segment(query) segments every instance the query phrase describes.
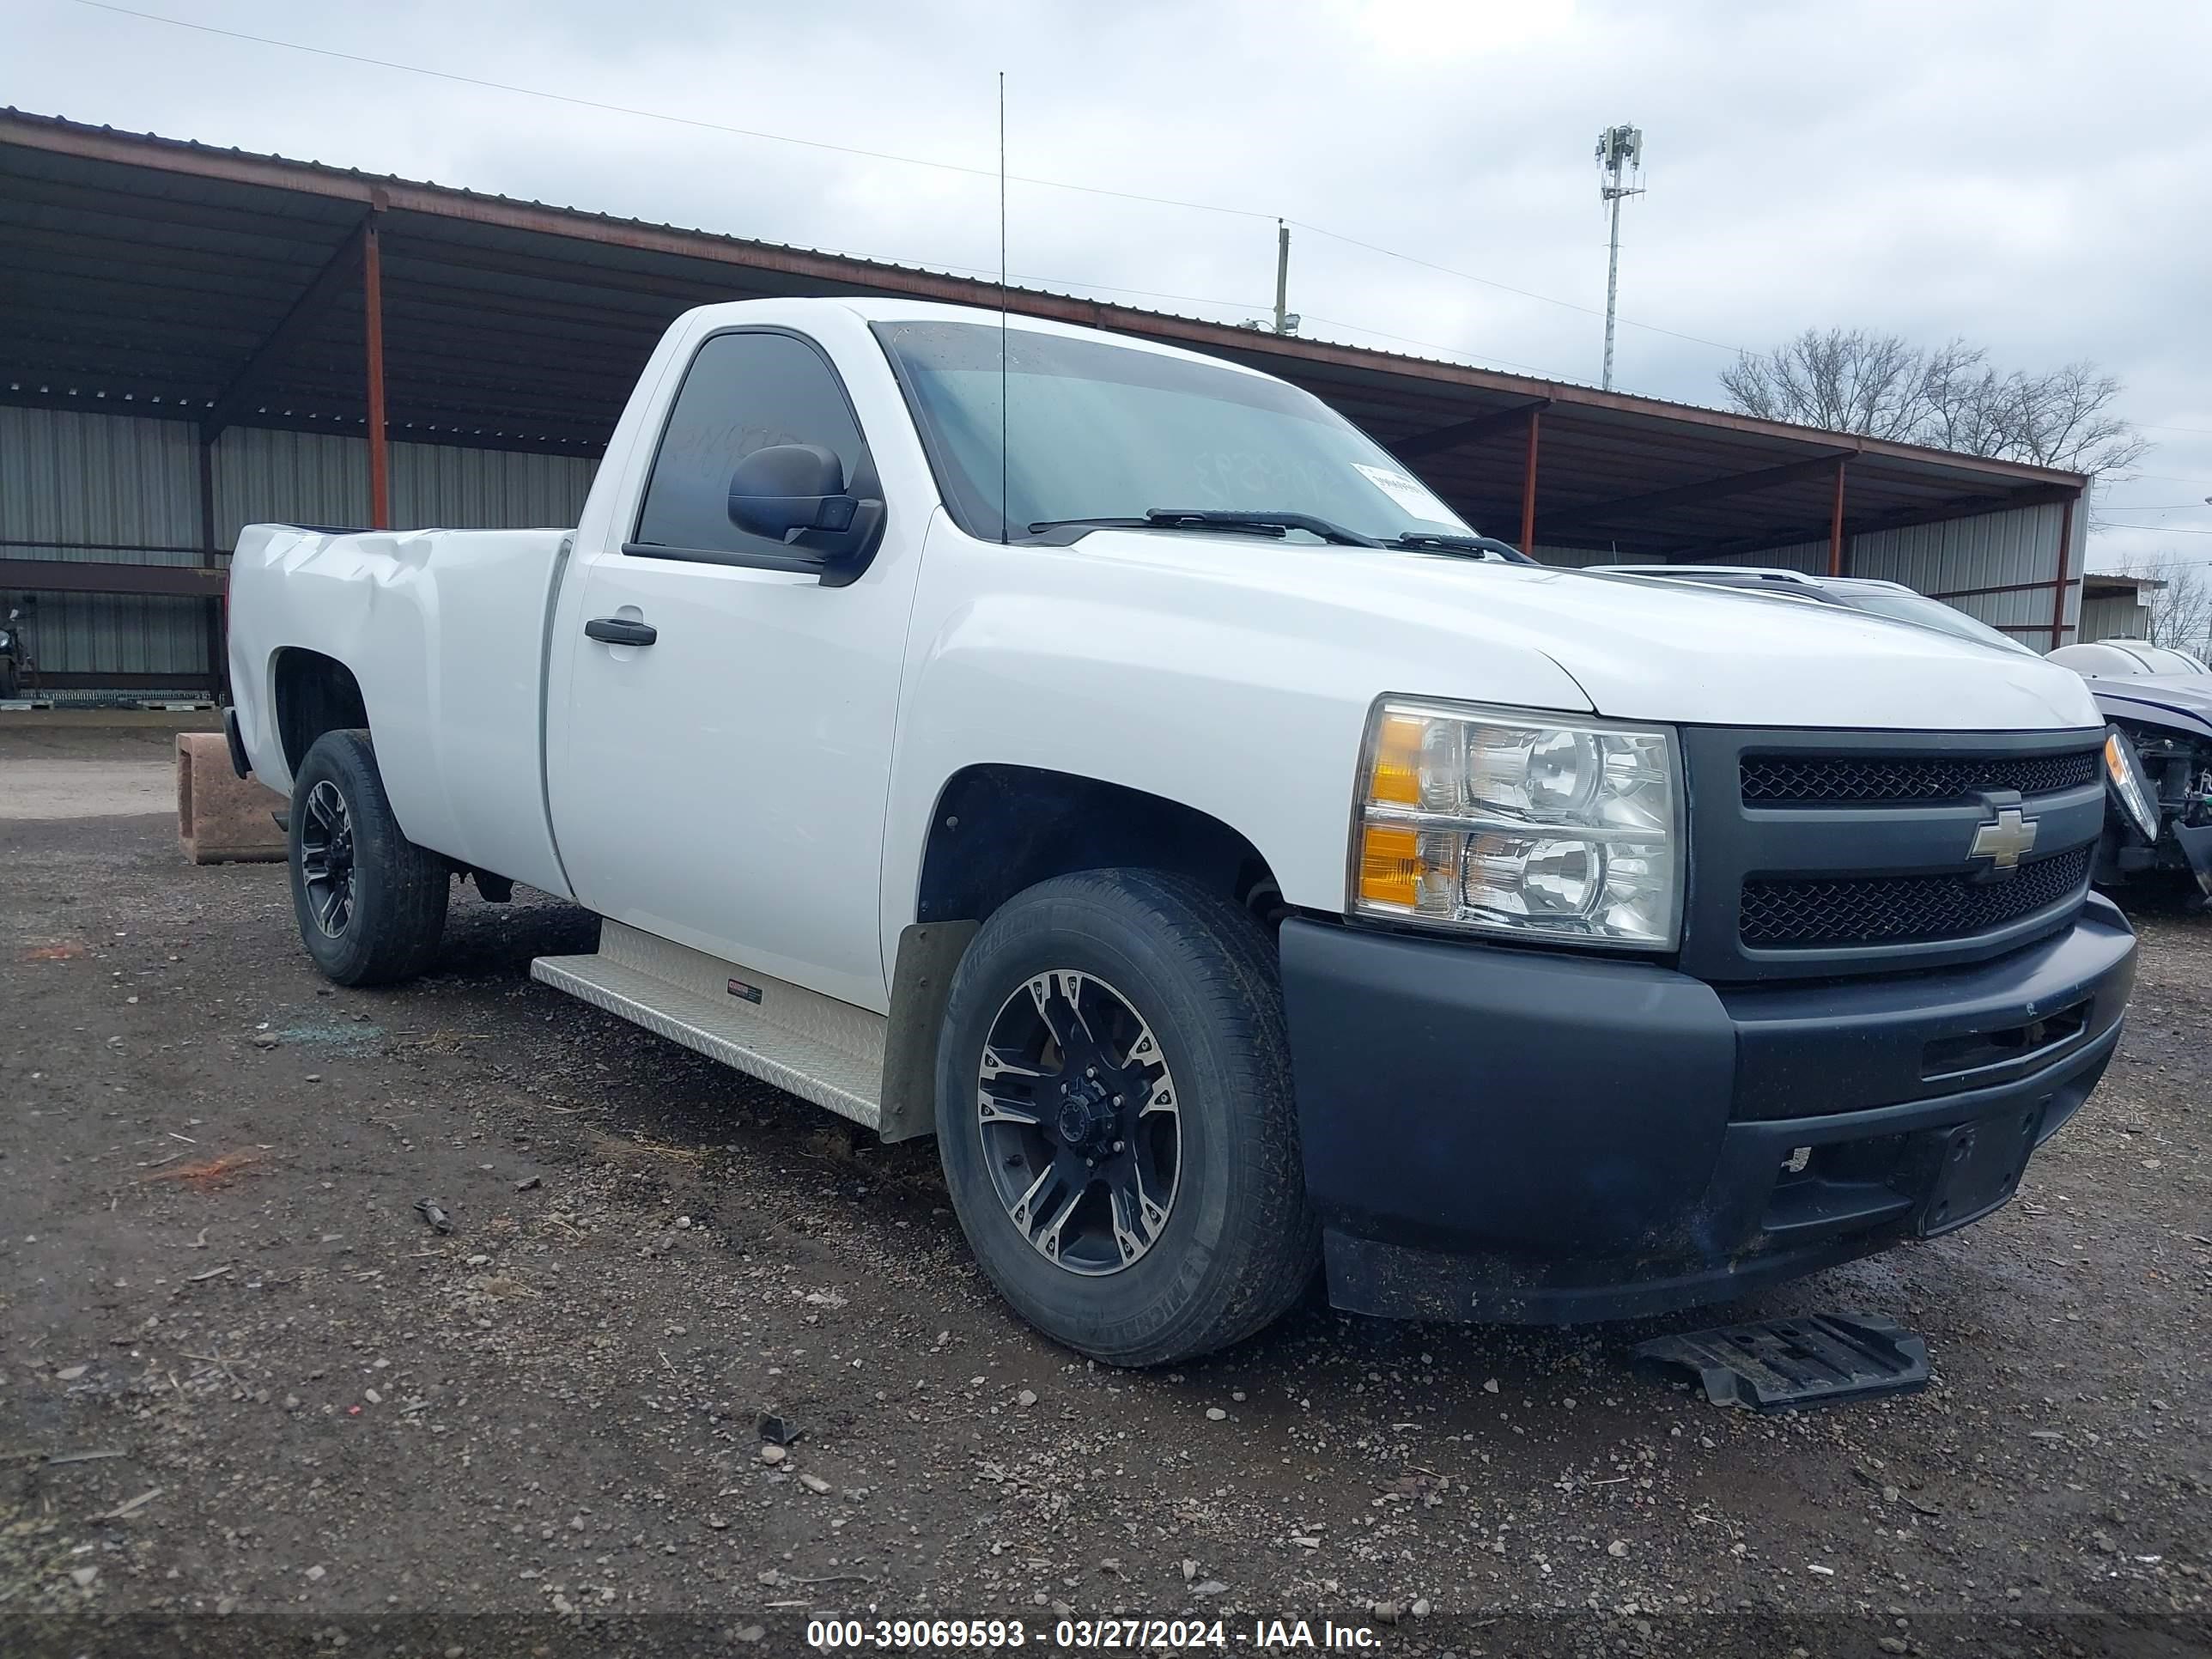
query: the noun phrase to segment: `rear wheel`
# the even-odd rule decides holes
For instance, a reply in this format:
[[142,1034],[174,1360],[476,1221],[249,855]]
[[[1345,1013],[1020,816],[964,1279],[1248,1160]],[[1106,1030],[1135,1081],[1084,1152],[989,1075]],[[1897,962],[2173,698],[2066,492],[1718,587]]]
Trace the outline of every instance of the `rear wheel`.
[[939,1060],[939,1144],[956,1211],[986,1273],[1022,1316],[1056,1340],[1110,1364],[1158,1364],[1227,1346],[1272,1322],[1297,1298],[1317,1261],[1317,1231],[1304,1199],[1279,988],[1267,936],[1245,912],[1183,878],[1148,871],[1104,871],[1058,878],[1021,893],[990,918],[965,955],[952,986]]
[[351,986],[386,984],[413,976],[429,961],[441,936],[450,890],[451,869],[441,856],[405,840],[390,808],[367,732],[343,730],[327,732],[313,744],[295,774],[288,833],[292,892],[301,939],[321,972],[336,982]]

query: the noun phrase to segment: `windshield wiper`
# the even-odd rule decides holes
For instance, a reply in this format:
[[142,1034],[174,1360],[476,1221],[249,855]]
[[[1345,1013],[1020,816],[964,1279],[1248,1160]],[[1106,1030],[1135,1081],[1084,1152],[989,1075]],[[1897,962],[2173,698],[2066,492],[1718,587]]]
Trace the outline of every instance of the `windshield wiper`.
[[1291,530],[1300,530],[1336,544],[1375,548],[1384,544],[1322,518],[1297,511],[1222,509],[1148,508],[1141,517],[1115,516],[1083,517],[1034,522],[1027,526],[1032,534],[1059,528],[1082,527],[1183,530],[1227,530],[1280,536]]
[[1530,564],[1538,562],[1522,550],[1495,538],[1447,532],[1412,532],[1401,534],[1387,544],[1394,548],[1494,556],[1506,562]]

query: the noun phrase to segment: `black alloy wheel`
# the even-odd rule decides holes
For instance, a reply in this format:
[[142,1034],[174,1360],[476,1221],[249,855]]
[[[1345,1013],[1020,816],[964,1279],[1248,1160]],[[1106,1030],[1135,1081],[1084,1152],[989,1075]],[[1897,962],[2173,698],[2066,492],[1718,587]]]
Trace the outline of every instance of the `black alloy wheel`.
[[1049,878],[1017,893],[986,918],[954,973],[939,1045],[936,1115],[939,1153],[953,1209],[987,1278],[1022,1316],[1054,1340],[1107,1364],[1158,1365],[1224,1347],[1271,1322],[1296,1300],[1319,1263],[1319,1224],[1304,1194],[1286,1028],[1273,939],[1235,900],[1180,872],[1109,868]]
[[979,1068],[976,1111],[992,1184],[1001,1206],[1033,1249],[1068,1273],[1095,1276],[1118,1273],[1140,1259],[1159,1238],[1172,1214],[1182,1172],[1181,1122],[1175,1081],[1152,1031],[1126,996],[1103,978],[1070,968],[1036,974],[1006,1000],[992,1025]]
[[295,769],[288,829],[288,849],[295,914],[302,943],[324,975],[343,986],[390,984],[413,976],[430,963],[441,933],[452,883],[452,868],[440,854],[409,842],[395,817],[368,732],[348,728],[319,736]]
[[343,795],[334,781],[325,779],[316,782],[304,800],[306,817],[300,831],[301,872],[307,892],[309,913],[317,928],[326,939],[342,939],[354,912],[355,848],[352,815]]

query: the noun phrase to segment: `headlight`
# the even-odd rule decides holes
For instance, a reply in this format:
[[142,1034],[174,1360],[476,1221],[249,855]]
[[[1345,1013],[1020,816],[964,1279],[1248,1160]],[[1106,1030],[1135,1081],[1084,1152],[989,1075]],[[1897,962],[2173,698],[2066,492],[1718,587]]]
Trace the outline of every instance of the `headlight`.
[[1361,767],[1351,881],[1353,914],[1528,938],[1667,951],[1678,944],[1682,892],[1681,782],[1673,731],[1528,710],[1385,699],[1371,714]]
[[2119,727],[2109,726],[2104,747],[2104,762],[2110,787],[2130,822],[2148,842],[2158,841],[2160,817],[2155,793],[2132,745]]

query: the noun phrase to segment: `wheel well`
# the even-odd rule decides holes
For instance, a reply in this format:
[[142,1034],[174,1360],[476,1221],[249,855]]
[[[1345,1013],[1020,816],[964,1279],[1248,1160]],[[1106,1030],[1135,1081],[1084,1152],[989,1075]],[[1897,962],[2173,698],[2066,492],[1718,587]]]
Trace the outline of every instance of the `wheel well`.
[[369,722],[361,690],[350,670],[333,658],[303,648],[287,648],[277,654],[273,687],[279,732],[289,770],[295,772],[315,741],[331,730],[368,728]]
[[916,921],[983,920],[1017,893],[1052,877],[1091,868],[1144,867],[1178,872],[1246,907],[1272,927],[1284,911],[1274,875],[1256,848],[1232,827],[1194,808],[1138,790],[1073,775],[1018,766],[985,765],[956,774],[941,793],[925,848]]

